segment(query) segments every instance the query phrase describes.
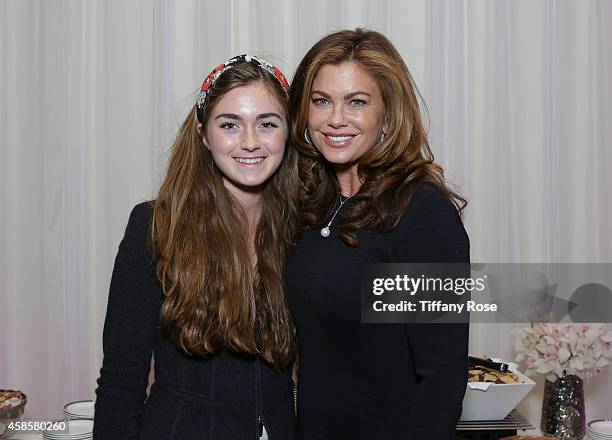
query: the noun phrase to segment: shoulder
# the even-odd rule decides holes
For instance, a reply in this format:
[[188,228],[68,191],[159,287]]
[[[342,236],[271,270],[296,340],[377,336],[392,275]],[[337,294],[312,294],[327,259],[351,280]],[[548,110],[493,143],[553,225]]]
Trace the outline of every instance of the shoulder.
[[452,261],[469,261],[469,239],[456,206],[447,196],[431,185],[424,185],[415,193],[394,232],[399,239],[398,245],[402,247],[402,254],[407,252],[416,257],[420,257],[423,262],[434,260],[441,262]]
[[405,226],[409,226],[415,223],[442,223],[446,222],[451,223],[461,222],[460,216],[454,203],[436,187],[429,184],[425,184],[418,189],[413,196],[400,222]]
[[130,214],[127,231],[134,232],[145,230],[148,230],[151,222],[153,213],[153,209],[155,201],[151,200],[140,203],[134,206]]
[[124,237],[120,245],[120,249],[122,249],[134,257],[141,257],[150,256],[152,249],[150,237],[150,229],[152,220],[154,201],[147,201],[137,204],[131,211],[125,231]]

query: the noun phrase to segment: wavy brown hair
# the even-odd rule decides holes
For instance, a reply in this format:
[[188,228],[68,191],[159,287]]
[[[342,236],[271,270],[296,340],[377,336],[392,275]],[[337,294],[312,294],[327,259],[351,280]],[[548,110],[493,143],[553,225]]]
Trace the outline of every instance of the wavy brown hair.
[[365,229],[381,232],[394,228],[407,208],[414,193],[424,184],[431,184],[452,201],[460,213],[467,202],[446,185],[442,168],[434,162],[434,157],[428,143],[419,105],[420,96],[413,80],[399,53],[388,39],[380,33],[357,28],[333,33],[322,38],[308,51],[297,68],[290,89],[290,112],[292,116],[291,141],[300,153],[299,172],[302,183],[301,193],[304,226],[321,226],[328,216],[330,208],[338,201],[339,185],[332,168],[314,146],[305,141],[304,134],[307,124],[312,85],[317,74],[324,65],[348,62],[357,63],[379,85],[385,109],[384,119],[388,125],[388,131],[383,141],[361,157],[357,165],[358,176],[363,183],[359,190],[352,198],[353,202],[342,216],[344,221],[339,233],[342,240],[353,247],[359,244],[355,231]]
[[[194,106],[183,123],[173,146],[166,175],[154,205],[152,240],[158,259],[156,271],[165,295],[160,316],[162,330],[174,339],[179,348],[187,355],[202,356],[226,348],[246,355],[259,356],[279,368],[292,362],[295,350],[295,331],[287,305],[281,273],[282,266],[299,229],[297,208],[299,192],[299,181],[297,173],[297,153],[293,148],[287,147],[280,167],[266,184],[262,196],[262,212],[254,234],[257,265],[253,267],[249,249],[246,215],[237,201],[224,186],[222,176],[197,131],[198,122]],[[230,90],[261,81],[285,110],[288,121],[288,96],[278,81],[269,73],[249,63],[243,63],[229,69],[218,78],[209,94],[204,114],[204,129],[217,102]]]

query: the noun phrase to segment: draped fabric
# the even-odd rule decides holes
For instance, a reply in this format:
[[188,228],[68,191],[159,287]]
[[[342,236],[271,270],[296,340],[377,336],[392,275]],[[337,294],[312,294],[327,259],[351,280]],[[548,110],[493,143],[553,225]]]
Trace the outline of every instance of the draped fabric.
[[[360,26],[384,32],[400,50],[428,106],[431,147],[450,180],[470,201],[465,220],[472,242],[472,260],[480,262],[612,262],[612,175],[612,51],[612,2],[605,0],[434,0],[240,1],[0,0],[0,388],[19,388],[29,395],[28,416],[34,418],[58,417],[66,401],[92,398],[101,362],[101,335],[113,260],[132,205],[154,197],[162,178],[171,142],[204,76],[216,65],[237,53],[252,52],[273,60],[289,78],[306,50],[325,33]],[[471,352],[514,358],[509,325],[472,325]],[[587,418],[603,417],[612,405],[612,368],[587,384]],[[521,407],[526,417],[538,424],[542,379]]]

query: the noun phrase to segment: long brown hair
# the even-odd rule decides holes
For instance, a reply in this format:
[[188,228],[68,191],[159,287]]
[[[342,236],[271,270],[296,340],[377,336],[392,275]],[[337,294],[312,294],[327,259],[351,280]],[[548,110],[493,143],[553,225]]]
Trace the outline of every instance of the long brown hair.
[[380,33],[357,28],[356,30],[345,30],[327,35],[317,42],[302,59],[295,73],[290,90],[290,112],[292,116],[291,140],[300,153],[299,171],[302,182],[302,207],[305,226],[320,226],[329,214],[330,207],[338,200],[339,186],[333,170],[314,146],[305,141],[304,132],[307,125],[310,96],[314,79],[323,65],[355,62],[370,75],[380,88],[385,110],[385,121],[388,126],[388,131],[383,141],[360,158],[357,165],[357,172],[363,183],[358,192],[353,196],[351,205],[342,216],[344,221],[339,233],[342,241],[356,247],[359,243],[354,231],[365,229],[379,232],[389,230],[396,226],[415,192],[425,183],[431,184],[452,201],[461,213],[467,202],[445,184],[442,168],[436,163],[429,145],[419,106],[418,91],[410,74],[399,53],[388,39]]
[[[246,215],[237,201],[224,186],[222,176],[197,131],[198,121],[194,107],[184,121],[174,143],[166,175],[155,203],[152,230],[152,240],[158,259],[156,270],[165,295],[160,316],[162,331],[174,338],[179,348],[188,355],[200,356],[215,352],[224,347],[239,353],[259,356],[278,367],[287,365],[294,359],[295,331],[286,302],[281,270],[288,251],[299,229],[297,208],[299,191],[296,150],[287,145],[281,165],[264,187],[262,199],[262,212],[255,233],[257,267],[253,268],[248,242]],[[250,63],[242,63],[224,72],[216,81],[209,95],[204,114],[204,130],[217,101],[231,90],[260,80],[284,108],[288,119],[288,97],[281,85],[272,75]]]

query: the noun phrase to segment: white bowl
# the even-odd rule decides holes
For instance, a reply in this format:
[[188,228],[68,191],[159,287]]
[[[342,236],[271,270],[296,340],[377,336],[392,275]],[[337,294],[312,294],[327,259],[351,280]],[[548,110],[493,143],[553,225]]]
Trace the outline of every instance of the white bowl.
[[517,370],[514,364],[509,363],[509,370],[518,375],[518,383],[512,384],[500,384],[492,383],[486,391],[467,387],[463,402],[463,410],[460,419],[461,421],[502,420],[511,412],[530,391],[535,386],[535,382]]

